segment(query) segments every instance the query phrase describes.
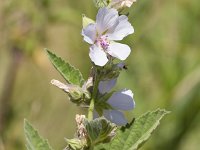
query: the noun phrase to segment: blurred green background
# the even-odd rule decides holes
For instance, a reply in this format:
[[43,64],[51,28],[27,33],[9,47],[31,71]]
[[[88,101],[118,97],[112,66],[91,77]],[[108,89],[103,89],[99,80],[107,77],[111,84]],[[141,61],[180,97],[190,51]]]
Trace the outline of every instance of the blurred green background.
[[[81,70],[85,78],[87,78],[91,65],[88,55],[88,46],[83,40],[81,34],[81,19],[83,13],[94,19],[97,11],[91,0],[59,0],[55,1],[51,0],[1,0],[0,3],[0,150],[21,150],[25,149],[25,143],[23,131],[23,119],[26,118],[38,129],[43,137],[48,138],[51,145],[56,149],[62,149],[67,145],[63,137],[72,138],[75,131],[75,114],[86,113],[86,110],[77,107],[69,102],[66,94],[49,83],[52,78],[56,79],[63,80],[50,63],[43,48],[48,48]],[[126,114],[130,121],[132,117],[136,117],[149,110],[153,110],[157,108],[165,108],[172,113],[166,117],[151,138],[141,150],[199,150],[200,145],[199,141],[200,137],[200,54],[199,50],[200,46],[200,0],[170,0],[166,1],[160,0],[138,0],[129,10],[129,19],[135,29],[135,33],[127,37],[123,42],[131,46],[132,52],[126,62],[129,68],[121,74],[116,88],[129,88],[133,90],[136,103],[136,109]]]

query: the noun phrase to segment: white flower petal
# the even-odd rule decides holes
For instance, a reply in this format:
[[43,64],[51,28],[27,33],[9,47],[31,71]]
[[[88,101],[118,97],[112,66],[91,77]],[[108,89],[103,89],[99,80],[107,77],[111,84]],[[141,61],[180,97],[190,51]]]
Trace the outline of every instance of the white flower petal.
[[112,122],[120,126],[128,124],[127,123],[127,121],[123,113],[119,111],[115,110],[105,110],[103,114],[105,118],[106,118]]
[[91,23],[92,24],[90,24],[84,28],[83,27],[82,34],[84,36],[84,40],[90,44],[94,44],[95,41],[97,37],[95,36],[97,36],[96,25]]
[[121,60],[125,60],[129,55],[131,51],[130,47],[128,45],[115,42],[114,42],[110,43],[110,44],[107,51],[110,55],[117,58]]
[[123,110],[130,110],[134,108],[135,107],[135,103],[133,99],[133,94],[131,90],[127,90],[125,89],[123,90],[122,90],[118,92],[113,93],[111,97],[109,98],[108,102],[114,109]]
[[134,29],[130,23],[129,24],[128,17],[124,15],[120,15],[122,16],[119,16],[113,28],[111,28],[106,32],[106,36],[107,35],[109,40],[121,40],[128,35],[134,33]]
[[96,17],[97,29],[99,35],[100,33],[100,35],[106,31],[112,29],[114,25],[115,25],[118,17],[118,13],[116,9],[100,8]]
[[117,78],[108,80],[100,81],[98,88],[100,93],[103,94],[110,91],[115,85],[117,80]]
[[89,55],[91,59],[95,64],[96,65],[100,66],[104,66],[108,61],[106,53],[102,50],[101,49],[101,48],[96,45],[92,45],[90,48],[90,52]]

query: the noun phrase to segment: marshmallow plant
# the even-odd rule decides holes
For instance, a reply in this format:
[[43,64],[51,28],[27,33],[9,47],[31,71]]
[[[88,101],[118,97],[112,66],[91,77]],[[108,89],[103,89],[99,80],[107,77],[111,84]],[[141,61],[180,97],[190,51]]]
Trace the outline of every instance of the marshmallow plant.
[[[83,28],[81,33],[84,41],[90,44],[89,49],[89,57],[91,60],[92,65],[90,74],[87,80],[84,80],[80,71],[50,51],[46,49],[47,54],[51,62],[57,70],[63,77],[66,81],[66,84],[54,79],[50,82],[68,95],[70,101],[80,107],[87,108],[88,110],[88,115],[76,115],[75,119],[77,128],[74,139],[66,139],[67,143],[65,149],[70,150],[133,150],[140,148],[145,141],[149,138],[151,134],[159,124],[160,121],[168,112],[162,109],[158,109],[154,111],[148,112],[141,116],[131,121],[125,117],[124,111],[132,111],[136,106],[133,92],[129,89],[124,88],[118,91],[113,90],[120,73],[120,72],[127,68],[123,61],[130,55],[131,51],[130,47],[128,45],[120,43],[120,41],[127,36],[134,33],[134,29],[129,21],[127,16],[120,13],[125,7],[130,7],[135,0],[100,0],[95,2],[95,4],[99,9],[96,17],[96,21],[83,15]],[[50,150],[52,149],[48,142],[42,138],[29,122],[26,119],[24,123],[24,128],[27,145],[26,144],[28,150]]]

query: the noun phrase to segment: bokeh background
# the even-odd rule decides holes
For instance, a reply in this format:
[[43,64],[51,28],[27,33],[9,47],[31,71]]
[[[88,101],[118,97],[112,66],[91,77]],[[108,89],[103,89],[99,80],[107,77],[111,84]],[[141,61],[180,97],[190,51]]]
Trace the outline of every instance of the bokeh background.
[[[25,142],[23,130],[23,121],[25,117],[37,128],[42,136],[49,139],[50,144],[56,149],[62,149],[67,145],[63,137],[72,138],[75,131],[75,114],[86,113],[86,110],[81,109],[70,103],[65,93],[50,84],[51,79],[56,79],[63,80],[50,63],[43,49],[48,48],[81,70],[85,78],[87,78],[91,65],[88,55],[88,46],[83,40],[81,34],[81,19],[83,13],[94,19],[97,11],[91,0],[1,0],[0,3],[0,150],[25,150]],[[133,50],[127,61],[128,69],[121,74],[116,89],[127,87],[133,90],[136,103],[136,109],[126,114],[129,119],[136,117],[149,110],[153,110],[157,108],[165,108],[172,113],[162,120],[161,124],[152,137],[141,150],[199,150],[200,145],[199,141],[200,137],[200,51],[200,0],[170,0],[166,1],[160,0],[138,0],[129,10],[129,19],[135,29],[135,33],[127,37],[123,42],[129,44]]]

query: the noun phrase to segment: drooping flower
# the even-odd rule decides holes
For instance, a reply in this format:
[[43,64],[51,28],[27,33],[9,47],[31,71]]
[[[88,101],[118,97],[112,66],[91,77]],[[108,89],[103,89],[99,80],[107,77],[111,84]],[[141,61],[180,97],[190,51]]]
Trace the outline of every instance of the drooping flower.
[[103,94],[108,92],[115,86],[117,79],[118,78],[113,78],[115,79],[100,81],[99,83],[99,87],[98,85],[99,92]]
[[[127,121],[122,111],[131,110],[135,107],[135,103],[133,98],[133,94],[131,90],[124,89],[117,92],[114,92],[111,97],[107,100],[107,105],[108,103],[111,107],[111,109],[104,109],[102,115],[109,120],[114,123],[118,125],[124,125],[128,122]],[[99,85],[99,90],[101,94],[104,94],[110,91],[113,86],[114,88],[115,82],[116,84],[116,79],[113,79],[109,81],[101,81]],[[95,115],[98,116],[97,112],[95,112]]]
[[127,16],[123,15],[119,16],[117,9],[101,8],[98,12],[95,23],[91,23],[84,28],[83,27],[82,34],[83,35],[85,41],[92,45],[90,49],[89,55],[94,64],[100,66],[104,66],[109,60],[109,56],[120,59],[121,60],[125,60],[129,55],[131,51],[128,45],[123,44],[113,41],[117,41],[121,40],[128,35],[133,33],[134,31],[133,27],[132,26],[129,22]]
[[132,7],[130,6],[134,3],[132,2],[136,2],[136,0],[112,0],[110,5],[111,5],[112,8],[118,9],[126,7]]

